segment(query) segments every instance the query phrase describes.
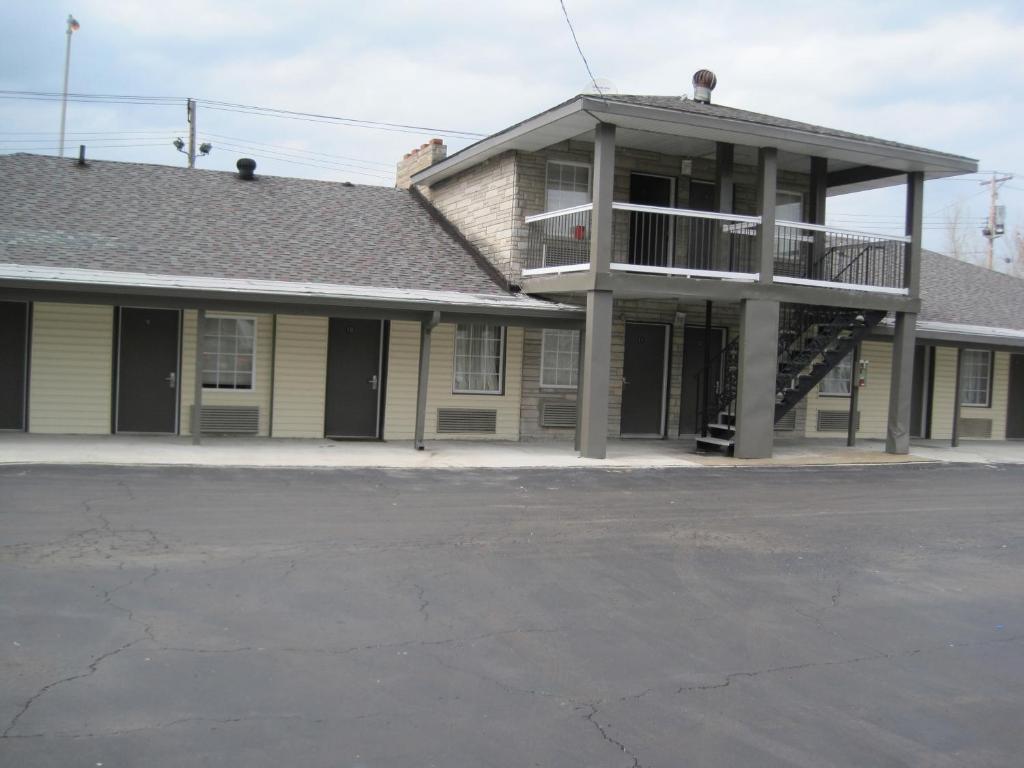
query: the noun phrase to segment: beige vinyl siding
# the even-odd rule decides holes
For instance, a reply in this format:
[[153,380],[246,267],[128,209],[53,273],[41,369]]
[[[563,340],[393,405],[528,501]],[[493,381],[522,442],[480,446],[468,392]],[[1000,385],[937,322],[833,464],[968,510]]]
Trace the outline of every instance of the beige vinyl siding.
[[328,318],[280,315],[277,318],[277,335],[275,347],[275,378],[273,390],[273,437],[312,438],[323,437],[328,337]]
[[112,306],[82,305],[55,303],[34,303],[29,398],[29,431],[38,433],[105,434],[111,431],[113,323],[114,313]]
[[[869,361],[866,386],[860,389],[858,403],[860,415],[860,425],[857,435],[864,438],[885,438],[887,427],[889,394],[892,366],[892,344],[887,342],[863,342],[860,359]],[[819,411],[849,411],[850,402],[848,397],[825,396],[819,395],[819,387],[815,387],[807,397],[806,424],[806,435],[813,437],[842,437],[846,432],[825,431],[820,433],[816,428]]]
[[[269,315],[257,315],[244,313],[212,312],[206,316],[241,317],[256,317],[255,381],[253,390],[203,390],[203,401],[204,405],[232,405],[259,406],[259,436],[268,436],[271,396],[271,365],[273,341],[272,336],[273,317]],[[191,407],[193,402],[196,329],[196,310],[185,310],[183,324],[181,386],[181,434],[191,434]]]
[[[933,402],[932,409],[932,439],[950,439],[952,435],[953,406],[955,399],[955,385],[957,349],[948,347],[936,347]],[[960,419],[992,419],[992,440],[1005,440],[1009,376],[1009,354],[1005,352],[994,352],[994,367],[990,403],[989,407],[960,406]]]
[[[425,439],[453,439],[518,440],[519,432],[523,331],[519,328],[507,328],[506,333],[505,386],[503,395],[483,395],[453,394],[455,324],[443,324],[434,329],[432,336],[425,430]],[[419,355],[420,326],[416,322],[392,321],[390,334],[384,434],[386,440],[410,440],[414,438]],[[447,407],[493,409],[497,414],[496,434],[437,434],[437,409]]]

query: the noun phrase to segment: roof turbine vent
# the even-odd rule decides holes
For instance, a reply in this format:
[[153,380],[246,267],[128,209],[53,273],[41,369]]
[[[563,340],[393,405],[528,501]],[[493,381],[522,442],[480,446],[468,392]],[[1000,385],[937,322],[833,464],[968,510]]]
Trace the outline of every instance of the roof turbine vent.
[[254,179],[254,174],[256,167],[256,161],[250,158],[241,158],[236,162],[236,167],[238,170],[238,176],[240,179],[249,181]]
[[711,104],[711,91],[717,86],[717,77],[712,71],[705,69],[699,69],[693,76],[692,80],[694,92],[693,100],[703,103]]

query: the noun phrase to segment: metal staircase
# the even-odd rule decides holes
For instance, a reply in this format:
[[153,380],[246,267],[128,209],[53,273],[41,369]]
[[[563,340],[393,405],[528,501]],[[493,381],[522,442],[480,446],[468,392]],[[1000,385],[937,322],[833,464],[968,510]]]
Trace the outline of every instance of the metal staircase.
[[[797,305],[783,305],[780,314],[776,384],[776,401],[774,419],[776,423],[803,399],[885,316],[885,312]],[[716,358],[699,373],[701,391],[706,393],[698,419],[701,429],[696,441],[698,450],[723,452],[731,456],[735,442],[735,407],[738,382],[738,337],[724,347]],[[710,386],[712,372],[720,372],[717,386]]]

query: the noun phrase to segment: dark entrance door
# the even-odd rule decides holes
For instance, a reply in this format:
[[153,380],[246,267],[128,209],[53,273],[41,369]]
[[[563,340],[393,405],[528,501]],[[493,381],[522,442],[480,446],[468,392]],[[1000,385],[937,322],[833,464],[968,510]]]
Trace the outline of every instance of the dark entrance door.
[[[703,406],[703,391],[700,373],[704,366],[706,341],[704,327],[688,326],[684,330],[684,343],[682,365],[680,423],[679,430],[681,435],[696,434],[700,427],[699,414]],[[710,357],[713,361],[718,357],[726,342],[724,328],[711,328],[707,335],[710,348]],[[709,385],[712,394],[717,389],[721,374],[721,365],[713,365]]]
[[1024,438],[1024,354],[1010,354],[1010,363],[1006,435],[1007,439],[1017,439]]
[[379,420],[382,385],[382,349],[383,321],[374,320],[331,318],[329,322],[329,336],[327,366],[327,387],[325,409],[325,436],[336,438],[379,438]]
[[28,341],[27,337],[28,325],[28,304],[19,302],[0,302],[0,430],[23,430],[25,426],[26,385]]
[[667,378],[666,374],[668,327],[660,324],[627,323],[625,327],[625,338],[620,433],[629,436],[662,436],[664,432],[664,412]]
[[[672,266],[671,255],[675,217],[663,214],[633,211],[631,215],[629,260],[631,264],[663,267]],[[630,202],[634,204],[667,207],[673,206],[673,182],[672,178],[633,173],[630,179]]]
[[[713,269],[714,227],[715,221],[700,219],[687,219],[686,224],[686,257],[683,266],[694,269]],[[716,206],[715,195],[715,185],[711,183],[691,181],[689,187],[689,200],[688,207],[693,210],[704,211],[714,211]]]
[[115,426],[116,432],[175,433],[177,425],[179,338],[180,314],[177,310],[120,308],[118,343],[118,369]]
[[914,353],[911,414],[911,436],[925,439],[929,437],[931,392],[932,384],[932,366],[931,347],[923,346],[917,346]]

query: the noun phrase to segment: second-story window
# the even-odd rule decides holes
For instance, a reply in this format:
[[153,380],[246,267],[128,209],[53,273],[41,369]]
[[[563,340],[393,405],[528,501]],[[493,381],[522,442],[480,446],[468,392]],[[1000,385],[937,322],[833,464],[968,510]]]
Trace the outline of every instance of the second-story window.
[[546,178],[546,192],[545,205],[547,211],[559,210],[585,204],[591,202],[590,177],[590,166],[583,164],[550,161],[547,165]]

